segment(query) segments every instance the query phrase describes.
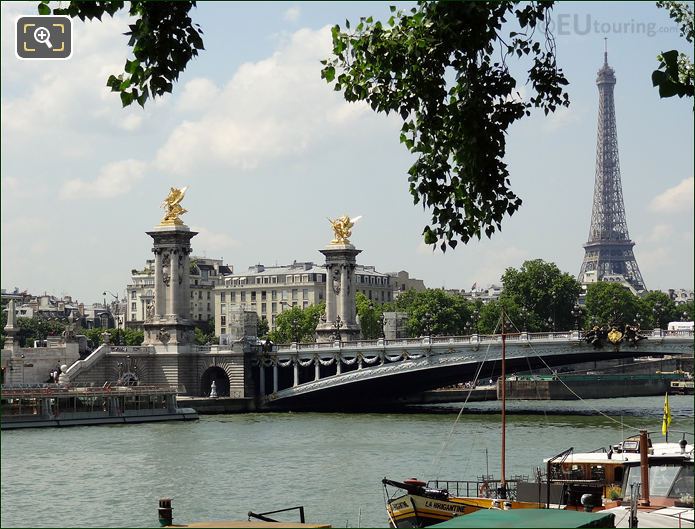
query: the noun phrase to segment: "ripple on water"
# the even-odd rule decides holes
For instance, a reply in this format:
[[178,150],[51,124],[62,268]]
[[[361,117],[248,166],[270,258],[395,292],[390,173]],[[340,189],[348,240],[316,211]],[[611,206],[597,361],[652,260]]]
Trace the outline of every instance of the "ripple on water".
[[[500,420],[497,403],[477,403],[472,414],[464,414],[452,431],[458,408],[443,409],[444,413],[389,414],[255,414],[203,417],[199,422],[36,430],[2,432],[1,493],[2,527],[151,527],[157,525],[157,499],[164,496],[174,497],[174,521],[244,518],[248,510],[262,511],[304,504],[309,520],[329,522],[335,527],[356,526],[360,510],[362,526],[387,527],[380,481],[385,475],[396,479],[414,476],[429,479],[467,479],[486,473],[486,447],[489,472],[499,474],[499,448]],[[542,459],[572,446],[579,450],[592,449],[618,441],[621,435],[620,414],[626,435],[632,426],[648,426],[650,430],[660,430],[663,397],[580,402],[513,403],[517,408],[508,416],[507,463],[510,474],[530,474]],[[693,431],[693,398],[675,396],[671,398],[673,429]],[[582,407],[597,407],[618,419],[592,415],[571,415],[582,411]]]

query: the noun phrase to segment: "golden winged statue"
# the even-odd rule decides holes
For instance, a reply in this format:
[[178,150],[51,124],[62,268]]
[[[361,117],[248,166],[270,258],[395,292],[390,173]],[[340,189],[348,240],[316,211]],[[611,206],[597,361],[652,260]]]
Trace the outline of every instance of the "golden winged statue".
[[184,197],[187,187],[180,188],[171,187],[168,195],[162,203],[161,207],[165,208],[166,212],[165,215],[160,224],[163,225],[183,225],[183,223],[179,217],[188,211],[180,205],[180,203]]
[[352,234],[351,229],[354,225],[362,216],[359,216],[351,219],[348,215],[344,215],[333,220],[328,219],[332,226],[335,237],[331,242],[331,244],[350,244],[349,238]]

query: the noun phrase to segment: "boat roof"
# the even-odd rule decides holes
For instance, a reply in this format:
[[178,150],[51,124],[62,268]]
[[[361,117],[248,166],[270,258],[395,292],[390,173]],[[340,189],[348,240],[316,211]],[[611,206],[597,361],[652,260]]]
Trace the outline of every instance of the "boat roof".
[[512,509],[508,510],[492,509],[481,509],[470,514],[455,517],[447,521],[430,526],[434,528],[539,528],[570,528],[593,527],[615,527],[615,515],[611,513],[589,513],[577,511],[552,509]]
[[[620,465],[626,462],[640,462],[640,452],[613,452],[609,460],[607,452],[572,452],[562,463],[563,465],[572,464],[594,463],[604,465]],[[692,444],[686,444],[685,453],[683,453],[679,444],[672,442],[667,443],[653,443],[649,457],[681,457],[685,459],[692,459],[694,448]],[[552,458],[545,458],[542,462],[546,463]],[[559,459],[553,463],[560,463]]]

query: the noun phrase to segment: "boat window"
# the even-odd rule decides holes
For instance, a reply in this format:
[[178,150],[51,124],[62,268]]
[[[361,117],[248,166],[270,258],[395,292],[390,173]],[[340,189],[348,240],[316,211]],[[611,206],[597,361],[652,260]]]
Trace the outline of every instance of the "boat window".
[[[649,492],[650,496],[654,496],[667,497],[681,466],[671,464],[667,465],[650,466],[649,473]],[[633,483],[641,483],[641,473],[639,465],[627,468],[627,476],[623,490],[625,499],[630,498],[630,485]],[[691,471],[691,485],[692,483],[692,469]]]
[[621,482],[623,478],[623,474],[624,470],[622,466],[617,466],[614,471],[614,481],[617,482]]
[[680,498],[686,495],[691,495],[695,489],[695,484],[693,466],[689,466],[685,467],[682,467],[674,482],[672,487],[667,497],[676,498]]

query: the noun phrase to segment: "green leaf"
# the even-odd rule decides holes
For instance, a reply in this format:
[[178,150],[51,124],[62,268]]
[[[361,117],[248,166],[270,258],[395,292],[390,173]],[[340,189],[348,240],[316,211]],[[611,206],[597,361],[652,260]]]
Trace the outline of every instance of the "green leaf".
[[49,6],[45,3],[41,2],[38,6],[38,11],[39,15],[49,15],[51,14],[51,10]]

